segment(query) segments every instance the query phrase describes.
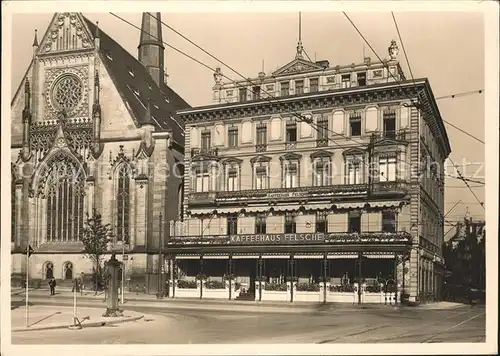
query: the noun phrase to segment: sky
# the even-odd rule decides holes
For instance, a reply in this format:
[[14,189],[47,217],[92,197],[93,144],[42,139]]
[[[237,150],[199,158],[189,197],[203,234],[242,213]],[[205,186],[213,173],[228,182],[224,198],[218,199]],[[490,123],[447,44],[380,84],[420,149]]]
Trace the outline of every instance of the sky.
[[[484,89],[484,21],[482,12],[397,12],[395,15],[414,78],[428,78],[436,97]],[[161,13],[163,21],[246,77],[256,77],[264,62],[264,72],[269,73],[294,59],[298,37],[298,13]],[[331,66],[362,62],[364,54],[376,60],[376,56],[363,41],[352,25],[341,12],[302,12],[302,41],[306,51],[313,60],[328,60]],[[211,105],[213,73],[208,69],[166,46],[166,65],[169,76],[168,84],[192,106]],[[42,38],[53,14],[39,14],[17,14],[13,15],[12,38],[12,96],[21,82],[31,58],[34,31],[38,28],[38,39]],[[392,17],[390,12],[349,12],[348,15],[380,57],[385,58],[391,40],[396,39],[400,48],[399,59],[407,77],[411,77]],[[437,100],[442,118],[483,141],[485,134],[484,94],[473,94],[450,99]],[[465,177],[480,181],[485,180],[485,146],[445,123],[452,150],[451,158]],[[452,221],[462,220],[467,210],[473,218],[484,219],[484,210],[463,182],[450,177],[446,182],[445,199],[445,214],[459,201],[446,218]],[[99,27],[136,57],[140,31],[108,13],[84,13],[92,22],[99,21]],[[163,41],[211,67],[221,66],[223,74],[235,80],[242,78],[223,66],[164,26]],[[141,22],[141,13],[116,13],[139,27]],[[477,183],[469,183],[480,201],[484,201],[485,186]],[[448,174],[457,175],[449,161],[445,167]],[[451,231],[445,238],[453,236]]]

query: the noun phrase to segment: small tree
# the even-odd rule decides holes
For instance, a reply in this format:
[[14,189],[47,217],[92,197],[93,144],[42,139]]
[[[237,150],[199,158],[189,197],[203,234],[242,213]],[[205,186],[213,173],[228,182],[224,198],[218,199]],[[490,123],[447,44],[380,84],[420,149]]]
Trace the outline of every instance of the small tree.
[[102,272],[103,270],[102,265],[103,257],[106,253],[108,244],[112,237],[112,229],[110,224],[103,224],[101,215],[94,209],[91,217],[87,212],[85,225],[83,231],[82,241],[84,245],[84,251],[86,255],[92,262],[94,266],[94,273],[95,293],[97,295],[98,287],[103,280]]

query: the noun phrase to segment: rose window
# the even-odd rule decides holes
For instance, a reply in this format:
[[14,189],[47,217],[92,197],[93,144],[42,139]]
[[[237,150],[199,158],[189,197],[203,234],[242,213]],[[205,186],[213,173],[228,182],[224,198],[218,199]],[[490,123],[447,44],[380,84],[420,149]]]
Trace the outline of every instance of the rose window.
[[82,83],[79,78],[74,75],[65,75],[56,82],[53,88],[52,95],[52,100],[57,109],[64,110],[68,112],[74,109],[78,105],[81,100],[83,96],[83,87]]

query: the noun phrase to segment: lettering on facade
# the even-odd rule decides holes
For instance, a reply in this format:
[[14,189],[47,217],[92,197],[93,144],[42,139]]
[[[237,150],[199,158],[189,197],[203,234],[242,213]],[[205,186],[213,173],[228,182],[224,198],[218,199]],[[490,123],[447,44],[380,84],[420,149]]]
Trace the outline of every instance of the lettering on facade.
[[320,243],[325,241],[329,234],[315,233],[301,233],[299,234],[266,234],[244,235],[236,235],[230,236],[230,244],[271,244],[304,243]]
[[270,193],[265,196],[268,198],[285,198],[298,197],[307,196],[308,194],[308,192],[281,192],[279,193]]

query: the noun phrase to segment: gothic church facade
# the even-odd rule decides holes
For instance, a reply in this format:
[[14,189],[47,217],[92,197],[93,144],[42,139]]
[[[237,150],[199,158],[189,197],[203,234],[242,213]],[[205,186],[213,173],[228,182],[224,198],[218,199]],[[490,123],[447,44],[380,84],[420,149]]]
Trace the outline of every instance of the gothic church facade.
[[108,247],[109,254],[115,252],[119,260],[124,251],[128,258],[124,268],[129,284],[144,286],[149,290],[156,289],[155,281],[160,269],[159,259],[160,241],[168,241],[169,221],[176,219],[179,213],[184,149],[184,125],[175,114],[178,109],[190,108],[188,104],[166,84],[160,13],[143,13],[137,60],[110,37],[80,13],[56,13],[40,43],[35,32],[31,63],[11,102],[11,154],[12,228],[11,233],[12,283],[19,283],[26,273],[26,257],[23,252],[28,244],[34,249],[29,265],[30,280],[42,282],[52,276],[59,280],[70,280],[81,273],[92,274],[92,263],[85,255],[81,238],[87,213],[91,215],[94,209],[102,215],[103,222],[111,224],[114,235]]

